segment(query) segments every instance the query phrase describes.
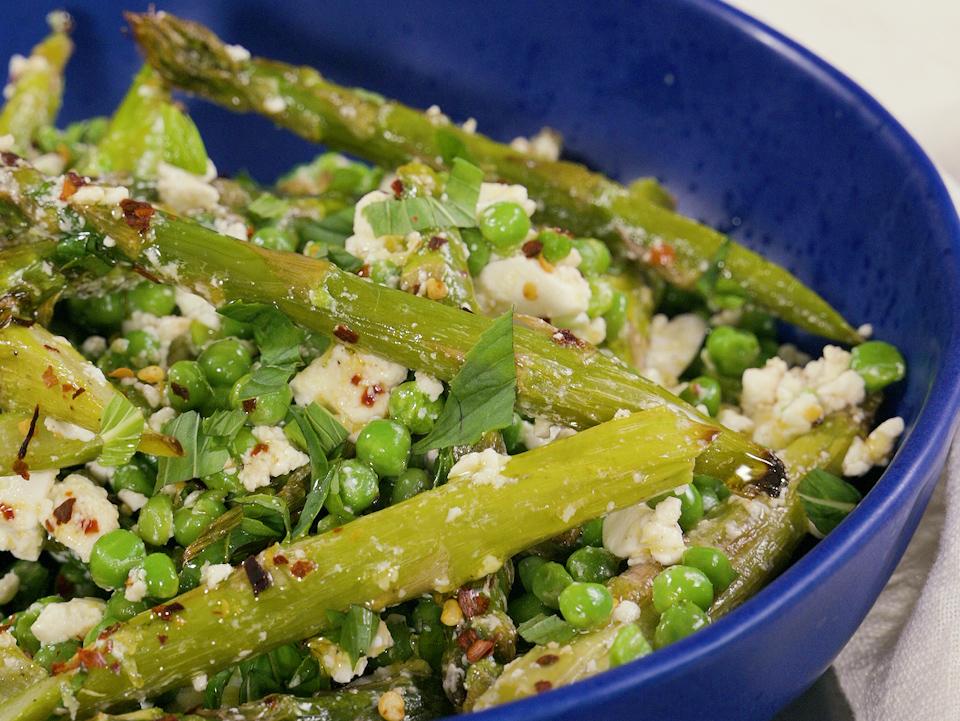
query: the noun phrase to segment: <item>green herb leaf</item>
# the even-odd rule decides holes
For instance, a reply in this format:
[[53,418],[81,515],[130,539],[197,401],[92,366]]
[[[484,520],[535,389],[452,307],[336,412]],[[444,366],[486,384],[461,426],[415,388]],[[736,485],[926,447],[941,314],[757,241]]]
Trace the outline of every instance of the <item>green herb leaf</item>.
[[103,412],[99,434],[102,442],[102,449],[98,461],[102,466],[118,466],[127,463],[135,453],[141,437],[145,423],[142,413],[123,394],[117,393],[112,398]]
[[155,492],[159,491],[162,487],[169,484],[192,479],[199,477],[198,458],[198,444],[200,417],[195,411],[188,411],[170,421],[165,429],[168,435],[175,437],[180,443],[184,453],[182,457],[161,457],[158,461],[158,469]]
[[807,518],[821,536],[824,536],[834,529],[856,506],[862,497],[860,493],[855,487],[834,475],[820,469],[814,469],[805,475],[798,484],[797,491]]
[[284,500],[276,496],[265,493],[257,493],[236,498],[236,503],[243,508],[244,518],[257,519],[277,532],[289,536],[291,532],[291,520],[289,508]]
[[520,636],[529,643],[541,645],[553,642],[562,644],[570,641],[576,634],[576,630],[566,621],[555,614],[547,615],[539,614],[520,624],[517,629]]
[[229,439],[233,438],[244,424],[245,420],[245,414],[239,410],[218,410],[208,417],[204,418],[201,425],[203,433],[207,436],[212,436]]
[[270,193],[262,193],[246,207],[249,213],[262,220],[270,220],[282,217],[289,209],[289,203],[281,199]]
[[291,365],[276,366],[272,365],[262,365],[252,371],[250,378],[238,390],[238,400],[245,400],[278,391],[286,385],[295,371],[295,367]]
[[294,421],[300,429],[306,444],[306,449],[311,461],[311,483],[299,519],[291,534],[294,540],[307,534],[322,509],[328,495],[335,470],[330,468],[327,458],[336,448],[340,447],[348,435],[348,431],[326,411],[315,402],[304,408],[292,407],[289,412]]
[[311,242],[322,245],[344,247],[346,239],[353,234],[354,206],[350,206],[330,214],[319,220],[303,218],[297,220],[295,226],[302,245]]
[[501,316],[481,335],[476,344],[466,355],[464,364],[449,384],[449,393],[440,416],[431,432],[413,446],[413,453],[423,453],[431,449],[475,443],[486,431],[505,428],[511,424],[516,396],[516,372],[513,344],[513,324],[512,311]]
[[444,128],[440,128],[436,132],[435,136],[440,152],[445,164],[449,165],[457,158],[461,158],[471,162],[472,158],[462,139],[458,137],[448,129]]
[[228,667],[211,677],[204,691],[204,707],[208,709],[216,709],[220,708],[224,691],[231,678],[236,671],[236,667]]
[[445,191],[447,201],[458,208],[463,214],[475,217],[484,173],[476,166],[457,156],[453,161]]
[[363,261],[345,250],[331,245],[327,250],[327,257],[342,270],[352,273],[360,269],[363,265]]
[[218,310],[220,314],[243,323],[254,325],[255,340],[260,350],[260,363],[265,366],[281,366],[291,364],[298,364],[301,360],[300,346],[304,339],[304,331],[298,327],[274,306],[266,304],[252,303],[233,303]]
[[378,615],[363,606],[352,605],[345,614],[340,630],[339,646],[350,656],[352,664],[356,665],[357,661],[366,654],[377,632],[380,620]]

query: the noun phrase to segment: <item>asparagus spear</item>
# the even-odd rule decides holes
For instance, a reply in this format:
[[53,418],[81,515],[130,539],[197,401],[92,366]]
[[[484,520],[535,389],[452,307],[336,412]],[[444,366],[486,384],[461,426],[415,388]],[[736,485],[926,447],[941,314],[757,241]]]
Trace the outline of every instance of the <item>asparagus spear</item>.
[[[376,611],[430,591],[449,591],[472,579],[492,573],[517,551],[607,511],[649,498],[690,478],[693,459],[704,447],[712,429],[657,408],[605,424],[534,451],[511,457],[481,494],[468,479],[455,481],[354,521],[341,528],[282,547],[274,547],[246,560],[227,580],[214,588],[199,587],[160,607],[141,614],[77,653],[73,669],[57,678],[70,685],[81,712],[105,708],[119,701],[146,697],[184,684],[197,673],[211,673],[251,655],[322,632],[329,623],[326,612],[362,602]],[[34,702],[18,697],[10,707],[19,709],[16,717],[0,707],[0,721],[42,721],[54,710],[47,695]]]
[[[863,422],[846,413],[836,413],[807,434],[794,441],[782,454],[792,482],[783,502],[754,500],[749,503],[763,504],[761,515],[732,496],[721,512],[700,522],[688,535],[689,544],[711,546],[724,550],[738,575],[736,579],[715,601],[710,610],[711,618],[716,619],[742,603],[768,582],[787,563],[806,530],[806,520],[795,488],[797,480],[815,467],[838,471],[847,448],[863,427]],[[576,637],[567,648],[560,649],[538,646],[507,666],[499,678],[477,702],[474,708],[481,709],[536,694],[543,690],[569,684],[608,669],[610,646],[624,624],[613,621],[605,627]],[[637,622],[646,636],[652,638],[658,615],[652,604],[652,581],[663,567],[653,561],[635,566],[608,582],[608,586],[616,599],[633,601],[640,606],[641,615]]]
[[148,453],[167,456],[182,453],[176,440],[144,429],[143,415],[110,384],[99,370],[85,359],[62,338],[37,325],[26,327],[14,324],[0,330],[0,387],[3,391],[0,401],[4,412],[0,416],[0,473],[23,472],[67,466],[99,458],[108,465],[121,465],[137,448]]
[[35,663],[18,647],[14,638],[7,630],[0,632],[0,689],[4,695],[11,695],[22,692],[46,677],[46,672],[42,667]]
[[[678,286],[691,290],[728,240],[724,235],[671,211],[660,196],[651,199],[649,187],[630,189],[572,162],[540,160],[367,91],[351,89],[331,83],[313,69],[256,58],[239,58],[204,26],[163,13],[127,14],[127,19],[146,58],[170,83],[235,110],[266,113],[274,122],[316,142],[363,157],[389,167],[415,159],[439,168],[454,155],[466,156],[483,168],[489,179],[523,184],[538,202],[540,220],[583,234],[603,238]],[[853,344],[862,340],[855,330],[823,299],[787,271],[737,243],[730,243],[721,274],[737,285],[754,304],[810,332]]]
[[63,84],[63,70],[73,50],[73,45],[68,36],[72,24],[69,15],[63,12],[54,12],[47,17],[52,33],[34,47],[29,58],[23,61],[18,76],[11,79],[11,93],[0,115],[0,136],[13,135],[15,151],[25,154],[29,152],[36,132],[41,128],[54,122],[62,100]]
[[626,299],[626,317],[623,326],[615,336],[607,339],[607,346],[623,361],[633,368],[641,371],[646,367],[645,361],[649,343],[649,327],[654,305],[654,295],[652,289],[639,277],[639,273],[627,271],[612,277],[611,285],[623,293]]

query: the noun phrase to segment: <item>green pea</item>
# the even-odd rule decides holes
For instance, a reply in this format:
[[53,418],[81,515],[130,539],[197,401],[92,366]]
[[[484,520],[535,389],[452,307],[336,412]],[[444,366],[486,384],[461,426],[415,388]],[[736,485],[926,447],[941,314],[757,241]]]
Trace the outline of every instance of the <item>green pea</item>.
[[533,588],[533,577],[536,571],[547,562],[543,557],[534,555],[523,557],[517,564],[517,572],[523,586],[528,592],[532,592]]
[[718,326],[711,331],[706,342],[707,351],[720,373],[727,376],[740,377],[745,370],[755,365],[760,355],[761,349],[758,339],[753,333],[730,326]]
[[484,267],[489,263],[492,252],[490,244],[485,240],[480,232],[473,229],[462,229],[462,236],[469,252],[467,260],[468,270],[472,276],[476,276],[480,274]]
[[581,533],[579,541],[581,546],[602,547],[603,518],[597,518],[586,522],[581,527]]
[[233,384],[240,378],[249,372],[252,364],[252,357],[247,345],[235,338],[225,338],[212,343],[201,352],[197,361],[210,384],[214,386],[228,386]]
[[147,556],[143,564],[147,594],[151,597],[161,599],[171,598],[176,595],[179,587],[179,580],[176,568],[171,558],[163,553],[154,553]]
[[571,242],[582,258],[578,268],[584,276],[592,276],[601,275],[609,269],[612,260],[610,252],[606,245],[598,240],[590,238],[585,239],[577,238]]
[[556,263],[567,257],[573,247],[573,242],[571,237],[564,233],[549,229],[545,229],[540,232],[537,237],[542,244],[542,248],[541,253],[546,260],[552,263]]
[[752,308],[743,311],[738,322],[738,326],[743,329],[751,332],[759,338],[766,338],[775,339],[777,334],[776,321],[773,316],[765,312]]
[[348,514],[355,515],[370,507],[379,496],[379,480],[374,470],[360,460],[352,459],[341,462],[336,478],[337,487],[335,493],[332,487],[325,504],[328,510],[333,514],[341,515],[344,511]]
[[125,334],[124,338],[127,342],[127,348],[125,354],[134,368],[141,368],[148,365],[156,364],[160,358],[160,344],[156,337],[144,330],[135,330]]
[[709,624],[709,618],[697,605],[689,601],[681,601],[666,610],[661,616],[654,633],[654,647],[659,649],[684,638]]
[[153,493],[155,479],[150,469],[143,464],[135,460],[116,468],[110,480],[111,485],[115,491],[129,490],[149,496]]
[[144,601],[131,601],[125,598],[125,590],[121,588],[113,593],[107,601],[104,615],[113,618],[119,621],[125,621],[148,609],[148,604]]
[[194,542],[211,522],[227,511],[222,501],[222,493],[217,491],[209,490],[201,493],[191,507],[183,507],[175,511],[173,521],[174,537],[180,545],[187,546]]
[[678,288],[671,285],[666,285],[657,308],[657,312],[662,313],[671,317],[680,314],[703,309],[704,305],[703,297],[695,292]]
[[258,442],[250,428],[244,426],[238,432],[234,438],[230,443],[230,449],[234,456],[241,457],[255,446]]
[[560,593],[573,582],[573,579],[561,564],[548,561],[535,570],[532,577],[532,591],[537,598],[546,605],[553,608],[558,608]]
[[608,619],[613,609],[613,599],[609,590],[603,584],[593,583],[573,582],[563,589],[558,598],[559,609],[565,620],[577,629],[587,629],[603,623]]
[[50,578],[50,571],[40,563],[31,561],[18,560],[13,563],[10,570],[18,576],[19,582],[18,591],[10,603],[12,608],[22,608],[33,602],[43,594],[49,586]]
[[851,366],[864,380],[867,391],[873,392],[881,389],[904,378],[906,370],[905,359],[896,347],[883,341],[868,341],[853,348],[852,353]]
[[137,532],[146,542],[154,546],[164,546],[173,535],[174,525],[174,516],[172,500],[168,495],[161,493],[150,498],[140,511],[137,523]]
[[378,419],[370,422],[359,433],[356,443],[356,454],[358,459],[369,465],[381,476],[398,476],[406,469],[409,458],[411,443],[410,433],[405,426],[392,420]]
[[695,406],[703,404],[710,416],[716,416],[719,411],[722,395],[721,385],[717,380],[708,376],[698,376],[689,382],[687,386],[680,394],[680,398]]
[[722,593],[736,578],[738,574],[732,567],[729,559],[724,552],[716,548],[704,546],[692,546],[685,551],[682,558],[682,564],[700,570],[710,581],[716,593]]
[[89,298],[72,297],[67,299],[67,308],[70,315],[76,322],[85,327],[104,331],[108,331],[118,328],[126,316],[126,306],[124,293],[116,292]]
[[401,384],[391,391],[388,403],[388,409],[390,417],[405,425],[412,433],[420,435],[430,433],[443,407],[443,399],[432,400],[422,388],[414,381],[409,381]]
[[610,648],[609,655],[610,668],[614,668],[623,665],[646,655],[652,652],[652,647],[637,624],[632,623],[620,628]]
[[620,563],[618,558],[604,549],[590,546],[586,546],[573,552],[567,559],[566,568],[575,581],[584,582],[601,583],[617,575]]
[[610,308],[603,315],[606,325],[606,340],[615,339],[619,336],[627,321],[629,301],[626,294],[619,290],[615,290]]
[[676,565],[667,568],[660,572],[654,579],[652,586],[652,597],[654,606],[661,614],[672,606],[682,601],[690,601],[705,611],[709,609],[714,597],[714,590],[712,584],[706,574],[698,568],[682,565]]
[[483,237],[491,243],[497,251],[508,251],[524,240],[530,230],[531,224],[526,212],[519,204],[511,202],[498,202],[487,207],[481,212],[478,225]]
[[291,229],[286,229],[273,225],[267,225],[256,230],[250,241],[252,244],[272,250],[291,252],[296,252],[299,245],[299,239],[295,231]]
[[228,473],[220,471],[206,476],[201,479],[203,483],[208,489],[235,495],[242,495],[246,490],[240,481],[237,473]]
[[168,373],[167,396],[171,406],[179,412],[201,409],[210,401],[212,391],[204,373],[198,363],[188,360],[181,360],[173,364],[169,369]]
[[704,514],[708,514],[730,496],[731,492],[724,482],[717,478],[711,476],[699,474],[695,474],[693,478],[693,483],[700,492],[701,496]]
[[390,504],[393,505],[409,499],[430,488],[430,477],[423,469],[417,468],[409,468],[404,471],[395,479],[390,495]]
[[614,292],[612,287],[606,280],[596,277],[589,277],[588,282],[591,292],[590,299],[588,305],[587,312],[590,318],[595,318],[604,315],[612,306],[614,298]]
[[500,431],[503,439],[506,449],[509,454],[515,454],[521,452],[526,449],[523,443],[523,419],[518,413],[514,412],[512,417],[511,424]]
[[678,498],[681,503],[681,514],[678,522],[684,533],[694,528],[704,515],[703,499],[695,484],[686,484],[678,489],[650,500],[647,505],[653,508],[665,498],[672,497]]
[[203,415],[210,415],[219,410],[228,410],[232,408],[231,401],[231,396],[232,386],[211,386],[211,394],[210,398],[201,411]]
[[439,606],[430,599],[421,599],[416,605],[412,614],[413,625],[418,634],[416,649],[417,656],[428,662],[435,671],[439,670],[443,654],[446,648],[446,631],[440,620],[441,610]]
[[151,314],[155,316],[164,316],[172,314],[176,306],[175,293],[172,287],[147,281],[143,281],[127,292],[127,300],[131,311],[136,310]]
[[203,347],[217,336],[217,331],[198,320],[191,320],[189,327],[189,334],[193,346],[197,348]]
[[45,606],[63,600],[58,596],[49,596],[40,599],[32,604],[24,611],[18,613],[13,617],[14,623],[11,632],[20,648],[30,654],[35,654],[40,647],[40,643],[33,633],[31,628]]
[[517,624],[523,623],[540,614],[550,615],[552,610],[543,604],[536,596],[528,592],[510,600],[508,604],[508,613],[512,620]]
[[87,242],[90,236],[85,231],[81,233],[66,235],[58,242],[53,252],[52,258],[56,265],[60,266],[84,258],[87,254]]
[[241,400],[241,396],[251,376],[247,374],[238,379],[231,388],[230,395],[230,406],[235,409],[242,409],[247,415],[248,421],[253,425],[275,425],[285,418],[293,398],[293,393],[288,385],[283,385],[280,389],[251,398]]
[[103,588],[119,588],[123,587],[130,570],[142,564],[146,551],[143,540],[131,531],[123,529],[115,529],[100,537],[92,547],[89,563],[89,570],[94,581]]
[[400,269],[392,260],[376,260],[370,263],[369,270],[369,276],[373,282],[390,287],[396,287],[400,276]]
[[81,644],[77,641],[72,639],[63,642],[41,646],[33,657],[33,661],[49,672],[51,671],[53,664],[67,662],[76,652]]

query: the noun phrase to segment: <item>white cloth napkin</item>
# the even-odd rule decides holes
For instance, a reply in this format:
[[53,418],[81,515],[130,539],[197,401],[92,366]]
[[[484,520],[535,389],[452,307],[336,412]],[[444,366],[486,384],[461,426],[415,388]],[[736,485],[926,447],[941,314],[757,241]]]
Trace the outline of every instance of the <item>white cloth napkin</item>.
[[[944,475],[908,549],[873,609],[835,662],[835,671],[857,721],[957,721],[960,717],[960,437],[954,444]],[[960,132],[954,119],[960,106],[960,46],[956,39],[960,24],[960,3],[955,0],[915,0],[907,5],[900,0],[728,0],[806,45],[857,80],[901,120],[945,171],[960,177]],[[960,209],[960,187],[944,175],[955,201]]]

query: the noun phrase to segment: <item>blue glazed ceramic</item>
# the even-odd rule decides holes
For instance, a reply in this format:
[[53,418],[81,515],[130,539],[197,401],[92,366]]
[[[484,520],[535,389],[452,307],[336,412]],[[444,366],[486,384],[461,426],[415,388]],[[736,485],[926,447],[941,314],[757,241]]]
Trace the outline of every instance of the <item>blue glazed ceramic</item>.
[[[410,0],[400,3],[169,0],[156,4],[209,24],[222,35],[260,54],[313,65],[338,81],[362,85],[422,107],[438,102],[454,120],[475,116],[482,131],[505,140],[548,124],[564,133],[568,153],[624,180],[653,173],[679,196],[681,209],[733,234],[739,240],[786,265],[830,299],[853,323],[873,322],[878,336],[900,345],[909,360],[909,379],[884,410],[907,418],[908,434],[895,459],[865,500],[838,529],[750,602],[693,638],[585,683],[480,715],[476,719],[527,721],[539,719],[767,719],[820,675],[857,627],[886,581],[918,522],[944,461],[960,401],[960,225],[942,183],[917,145],[877,103],[839,73],[788,40],[738,12],[711,0],[523,3],[495,0],[471,4]],[[123,7],[144,8],[139,0],[66,3],[76,17],[79,52],[69,69],[64,119],[111,112],[139,62],[129,39],[121,34]],[[267,180],[315,150],[259,118],[235,116],[202,103],[191,105],[217,166],[228,172],[243,168]],[[25,51],[44,32],[42,13],[54,3],[5,3],[0,32],[0,55]]]

